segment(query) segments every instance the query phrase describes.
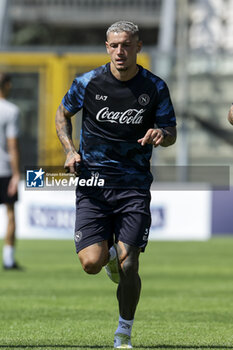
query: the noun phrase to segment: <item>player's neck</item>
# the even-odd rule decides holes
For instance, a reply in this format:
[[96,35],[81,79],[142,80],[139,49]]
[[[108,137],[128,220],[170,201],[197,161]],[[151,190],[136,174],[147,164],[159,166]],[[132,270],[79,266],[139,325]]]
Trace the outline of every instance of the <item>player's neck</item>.
[[127,81],[131,79],[138,73],[139,69],[137,65],[134,66],[129,69],[128,69],[124,71],[117,70],[113,64],[111,62],[110,66],[111,72],[115,78],[121,81]]

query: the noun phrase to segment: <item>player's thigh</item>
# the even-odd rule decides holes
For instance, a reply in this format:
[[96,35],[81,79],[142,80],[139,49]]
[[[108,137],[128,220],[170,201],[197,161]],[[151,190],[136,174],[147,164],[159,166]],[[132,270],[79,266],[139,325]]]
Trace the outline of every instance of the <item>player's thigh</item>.
[[151,196],[149,191],[145,190],[128,190],[119,192],[119,206],[115,212],[114,223],[114,230],[116,238],[116,241],[120,241],[129,245],[133,247],[139,247],[143,252],[147,244],[151,222],[151,217],[150,206]]
[[150,213],[146,214],[144,213],[132,212],[129,212],[118,215],[118,219],[116,221],[115,226],[115,230],[116,240],[125,243],[129,246],[140,248],[141,251],[144,251],[146,246],[148,242],[150,226],[151,226],[151,217]]
[[76,213],[76,218],[74,239],[76,248],[76,252],[78,253],[82,250],[90,246],[98,244],[104,241],[111,241],[113,234],[113,227],[111,218],[102,214],[98,211],[92,210],[87,210],[84,208],[80,208]]
[[78,192],[76,207],[75,235],[74,236],[76,248],[77,253],[78,253],[86,248],[93,246],[97,247],[96,250],[98,253],[98,247],[101,246],[101,242],[108,241],[112,241],[113,231],[113,225],[111,212],[104,202],[105,201],[100,201],[98,196],[90,192],[82,190]]

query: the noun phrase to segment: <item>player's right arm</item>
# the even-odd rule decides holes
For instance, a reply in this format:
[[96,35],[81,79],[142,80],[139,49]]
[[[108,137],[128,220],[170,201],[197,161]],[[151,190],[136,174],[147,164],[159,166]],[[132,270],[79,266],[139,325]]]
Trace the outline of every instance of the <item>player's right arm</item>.
[[74,115],[65,108],[62,103],[61,103],[57,109],[55,121],[57,134],[60,141],[66,154],[66,160],[64,166],[67,170],[68,168],[71,173],[75,173],[75,164],[76,162],[80,163],[81,159],[80,155],[77,152],[74,145],[72,138],[72,128],[71,117]]

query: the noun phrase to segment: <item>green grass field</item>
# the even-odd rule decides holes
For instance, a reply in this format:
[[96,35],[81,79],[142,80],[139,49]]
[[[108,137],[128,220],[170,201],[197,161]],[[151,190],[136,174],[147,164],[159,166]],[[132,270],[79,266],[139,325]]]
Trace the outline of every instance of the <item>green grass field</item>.
[[[113,347],[113,335],[118,323],[118,310],[115,294],[116,286],[105,275],[104,271],[95,276],[89,276],[82,271],[76,255],[72,241],[38,241],[20,240],[17,247],[17,259],[25,268],[24,272],[0,270],[0,349],[108,349]],[[132,336],[132,342],[135,349],[233,349],[233,238],[214,238],[207,242],[150,242],[145,253],[141,255],[140,273],[142,281],[142,292],[135,319]]]

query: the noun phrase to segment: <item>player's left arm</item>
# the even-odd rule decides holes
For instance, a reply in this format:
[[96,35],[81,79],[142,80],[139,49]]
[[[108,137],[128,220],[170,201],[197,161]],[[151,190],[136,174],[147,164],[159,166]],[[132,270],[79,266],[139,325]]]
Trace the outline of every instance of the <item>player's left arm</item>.
[[233,103],[229,111],[228,116],[228,121],[231,122],[229,123],[233,125]]
[[177,133],[176,126],[168,127],[153,129],[149,129],[146,133],[143,138],[139,139],[138,142],[139,143],[143,146],[146,144],[151,144],[155,147],[159,146],[159,145],[163,147],[167,147],[174,144],[176,141]]
[[163,80],[157,80],[157,104],[155,112],[155,116],[154,125],[156,125],[156,128],[152,128],[147,131],[143,138],[139,139],[138,142],[143,146],[146,144],[151,144],[155,147],[159,146],[166,147],[173,145],[176,141],[177,134],[176,125],[176,119],[174,110],[170,95],[169,90],[166,84]]

